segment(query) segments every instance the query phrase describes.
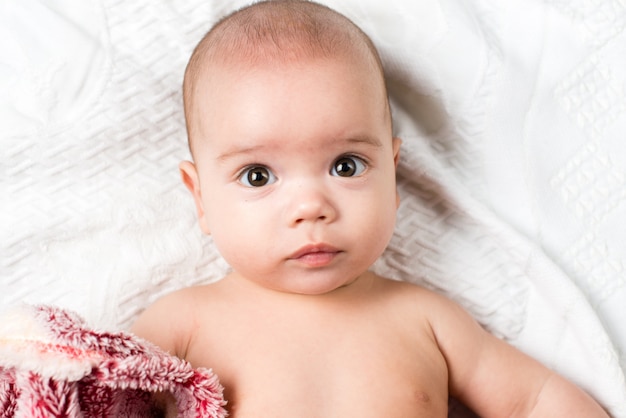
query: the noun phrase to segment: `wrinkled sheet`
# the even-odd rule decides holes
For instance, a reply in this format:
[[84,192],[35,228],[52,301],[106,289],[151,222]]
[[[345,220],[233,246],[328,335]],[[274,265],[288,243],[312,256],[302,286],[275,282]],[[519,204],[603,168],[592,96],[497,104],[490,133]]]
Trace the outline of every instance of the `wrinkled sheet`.
[[[619,0],[464,0],[325,0],[327,4],[348,15],[372,37],[385,61],[397,135],[404,139],[398,177],[401,197],[396,233],[375,270],[394,278],[415,282],[441,292],[462,304],[488,329],[580,384],[616,416],[626,416],[626,326],[626,143],[626,4]],[[214,21],[245,2],[220,0],[91,0],[82,2],[27,0],[0,3],[0,304],[0,309],[22,302],[52,304],[79,312],[93,326],[125,330],[140,311],[160,296],[179,287],[218,280],[229,268],[197,226],[192,202],[178,178],[177,163],[188,158],[180,92],[183,69],[193,46]]]

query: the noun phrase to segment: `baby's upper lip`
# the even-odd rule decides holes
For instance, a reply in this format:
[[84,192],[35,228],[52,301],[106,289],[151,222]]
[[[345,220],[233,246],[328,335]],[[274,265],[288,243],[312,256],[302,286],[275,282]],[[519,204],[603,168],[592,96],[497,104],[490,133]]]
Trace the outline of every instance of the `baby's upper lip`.
[[309,244],[302,247],[290,255],[288,259],[297,259],[307,254],[323,252],[328,253],[337,253],[341,251],[330,245],[322,243],[318,243],[316,244]]

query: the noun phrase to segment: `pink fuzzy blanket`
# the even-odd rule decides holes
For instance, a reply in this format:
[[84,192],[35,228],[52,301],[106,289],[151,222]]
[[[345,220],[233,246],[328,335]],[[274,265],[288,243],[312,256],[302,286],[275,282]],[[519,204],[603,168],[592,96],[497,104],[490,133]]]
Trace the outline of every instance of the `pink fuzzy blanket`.
[[222,389],[216,376],[209,370],[192,368],[189,364],[130,334],[101,332],[90,329],[78,315],[58,308],[40,306],[21,308],[4,315],[0,320],[0,418],[17,417],[137,417],[158,416],[151,399],[153,393],[169,390],[176,400],[180,417],[226,417]]

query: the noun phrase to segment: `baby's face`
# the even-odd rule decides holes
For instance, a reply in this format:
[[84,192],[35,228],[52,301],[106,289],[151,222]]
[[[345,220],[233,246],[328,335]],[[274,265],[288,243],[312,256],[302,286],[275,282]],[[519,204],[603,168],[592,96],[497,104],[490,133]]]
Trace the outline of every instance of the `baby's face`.
[[305,294],[322,294],[350,283],[367,270],[383,251],[393,233],[397,203],[395,167],[400,141],[392,138],[383,90],[371,72],[338,60],[316,60],[292,64],[288,68],[266,67],[245,70],[229,68],[217,69],[211,81],[199,80],[199,91],[208,93],[196,100],[195,121],[195,152],[196,168],[183,166],[183,176],[194,193],[204,231],[212,234],[219,250],[238,276],[275,290]]

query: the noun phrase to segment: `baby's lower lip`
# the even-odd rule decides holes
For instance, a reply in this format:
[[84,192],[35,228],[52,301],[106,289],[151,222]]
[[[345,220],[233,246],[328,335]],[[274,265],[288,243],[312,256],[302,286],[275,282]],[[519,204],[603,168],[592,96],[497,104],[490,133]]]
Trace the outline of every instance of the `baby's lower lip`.
[[316,252],[311,252],[303,254],[298,257],[293,260],[295,260],[306,265],[310,267],[322,267],[330,264],[335,258],[339,252],[335,251],[330,252],[322,251]]

